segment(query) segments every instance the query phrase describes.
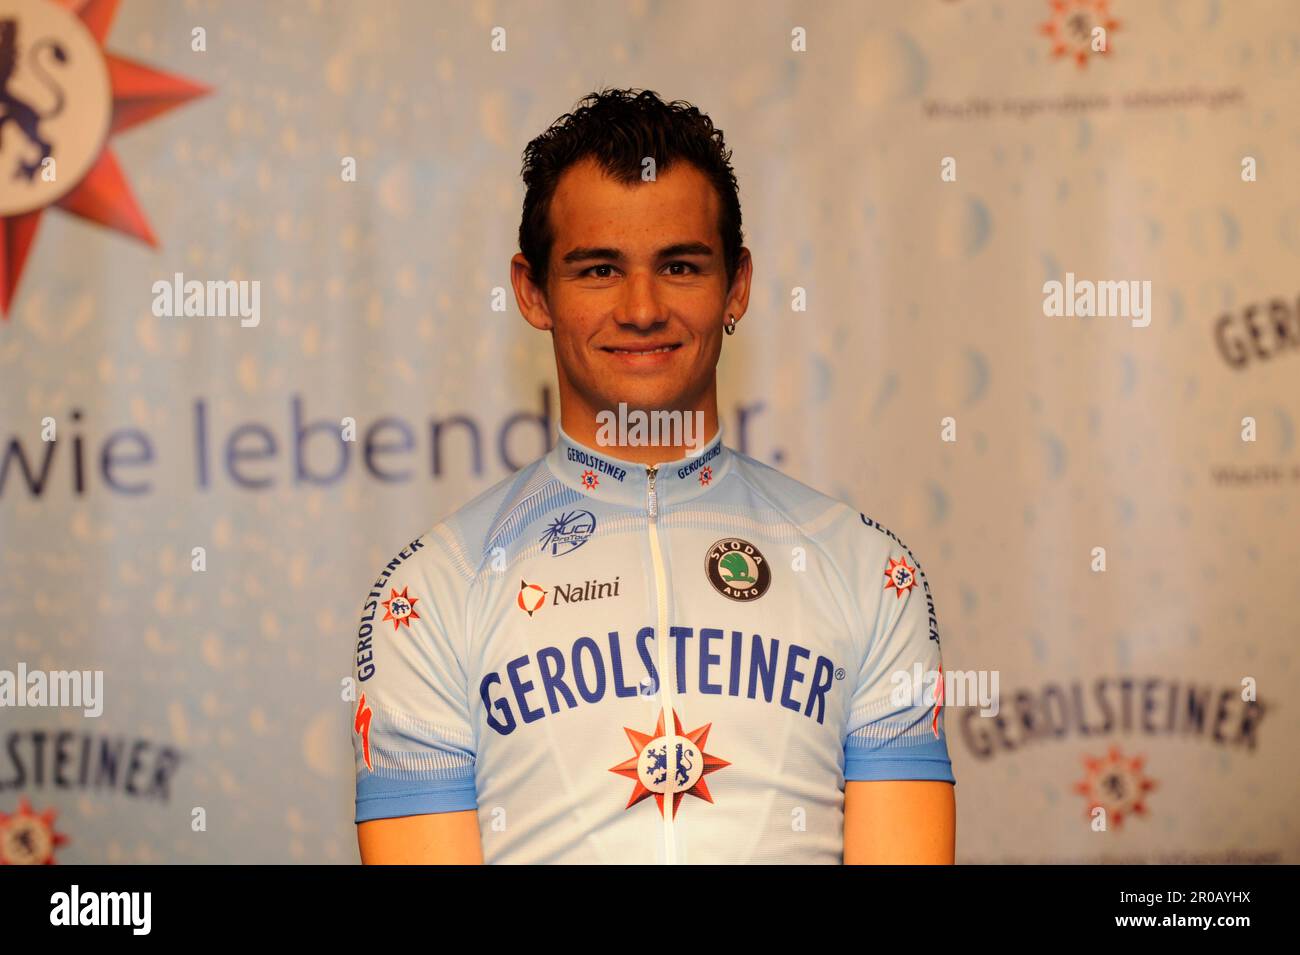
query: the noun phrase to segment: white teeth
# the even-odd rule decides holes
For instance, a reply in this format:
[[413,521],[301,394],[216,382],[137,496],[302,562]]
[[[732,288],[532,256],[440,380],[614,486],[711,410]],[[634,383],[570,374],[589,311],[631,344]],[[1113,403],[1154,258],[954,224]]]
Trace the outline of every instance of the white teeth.
[[636,350],[612,349],[615,354],[628,354],[643,355],[670,352],[672,349],[671,345],[649,350]]

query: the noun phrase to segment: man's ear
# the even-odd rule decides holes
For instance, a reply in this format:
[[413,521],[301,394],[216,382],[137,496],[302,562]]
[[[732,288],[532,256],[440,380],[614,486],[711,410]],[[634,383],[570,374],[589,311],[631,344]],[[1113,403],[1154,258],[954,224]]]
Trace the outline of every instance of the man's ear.
[[525,320],[532,326],[540,330],[551,330],[554,324],[550,312],[544,289],[535,282],[531,267],[522,253],[516,253],[511,259],[511,279],[519,309]]

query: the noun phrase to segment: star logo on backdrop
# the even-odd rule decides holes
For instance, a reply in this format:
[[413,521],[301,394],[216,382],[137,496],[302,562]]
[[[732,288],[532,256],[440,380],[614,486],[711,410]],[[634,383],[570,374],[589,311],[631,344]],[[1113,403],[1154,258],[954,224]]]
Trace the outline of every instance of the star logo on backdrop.
[[[1109,0],[1050,0],[1051,19],[1040,25],[1040,31],[1051,40],[1053,58],[1071,57],[1080,69],[1085,68],[1091,55],[1104,55],[1109,52],[1110,35],[1119,29],[1121,23],[1112,17],[1109,11]],[[1094,34],[1099,28],[1102,32],[1096,36],[1103,44],[1101,49],[1094,49]]]
[[1147,776],[1144,771],[1145,757],[1126,757],[1118,747],[1111,746],[1105,758],[1085,756],[1083,760],[1086,771],[1085,779],[1075,784],[1074,791],[1087,799],[1086,817],[1091,820],[1094,809],[1101,808],[1105,810],[1107,822],[1119,828],[1128,815],[1146,816],[1146,795],[1157,786],[1156,781]]
[[131,192],[110,142],[115,136],[209,92],[209,88],[107,52],[104,45],[121,0],[0,0],[0,171],[0,318],[7,318],[43,213],[50,206],[125,234],[156,249],[158,241]]
[[54,827],[57,811],[51,808],[39,813],[34,812],[26,797],[19,799],[19,807],[15,814],[0,813],[0,865],[55,865],[54,849],[68,842],[68,837],[56,831]]
[[674,709],[673,713],[674,733],[666,735],[664,714],[661,710],[653,736],[624,727],[635,756],[611,768],[612,772],[636,781],[626,809],[653,795],[663,816],[665,796],[671,793],[674,819],[684,796],[688,794],[712,803],[713,799],[704,777],[731,764],[704,751],[711,723],[684,734],[682,725]]

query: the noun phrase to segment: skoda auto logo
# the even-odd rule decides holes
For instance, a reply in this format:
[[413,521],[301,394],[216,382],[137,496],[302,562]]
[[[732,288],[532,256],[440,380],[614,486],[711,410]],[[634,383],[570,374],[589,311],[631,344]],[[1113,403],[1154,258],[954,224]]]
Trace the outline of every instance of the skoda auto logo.
[[771,572],[767,561],[758,549],[750,542],[737,538],[726,538],[716,542],[710,547],[706,560],[706,575],[716,590],[728,598],[739,601],[749,601],[759,599],[771,586]]

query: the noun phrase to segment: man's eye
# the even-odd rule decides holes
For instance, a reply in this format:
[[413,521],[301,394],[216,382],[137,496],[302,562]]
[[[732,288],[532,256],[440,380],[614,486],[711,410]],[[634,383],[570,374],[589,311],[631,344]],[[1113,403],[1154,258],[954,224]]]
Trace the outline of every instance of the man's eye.
[[[698,273],[699,271],[697,267],[691,263],[682,261],[680,262],[676,262],[670,263],[668,267],[671,269],[679,266],[690,270],[690,273]],[[681,275],[685,273],[677,273]]]
[[[613,269],[613,266],[608,264],[603,264],[599,265],[593,266],[585,270],[584,269],[584,274],[590,275],[600,269]],[[607,278],[612,276],[605,274],[593,275],[598,278]]]

